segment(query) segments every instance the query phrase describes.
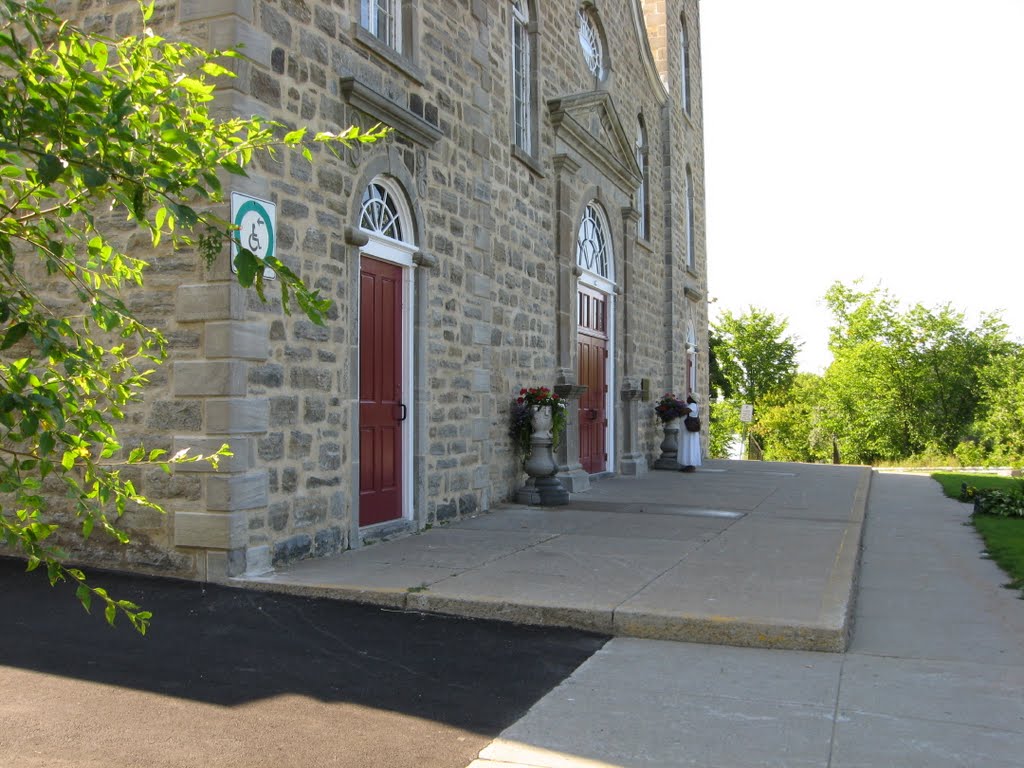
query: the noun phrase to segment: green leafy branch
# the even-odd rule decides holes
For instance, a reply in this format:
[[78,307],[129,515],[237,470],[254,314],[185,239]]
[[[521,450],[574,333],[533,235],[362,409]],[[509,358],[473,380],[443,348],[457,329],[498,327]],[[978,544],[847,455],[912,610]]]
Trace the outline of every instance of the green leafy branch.
[[[119,40],[78,29],[41,0],[0,0],[0,101],[0,303],[0,541],[24,554],[32,571],[45,564],[51,583],[70,580],[86,610],[98,597],[108,621],[123,613],[141,633],[148,627],[150,614],[89,585],[81,571],[63,564],[66,554],[58,545],[64,514],[86,541],[97,528],[119,543],[129,542],[116,521],[131,507],[162,510],[123,473],[125,466],[154,465],[166,471],[182,461],[216,461],[231,453],[226,445],[209,457],[136,448],[125,455],[115,429],[169,353],[161,330],[130,309],[127,290],[142,285],[147,264],[168,249],[197,252],[209,265],[237,235],[226,217],[225,179],[246,175],[246,168],[260,153],[274,159],[280,151],[297,151],[310,163],[321,147],[338,154],[385,137],[388,129],[310,132],[259,118],[218,119],[209,114],[218,86],[234,76],[228,66],[237,53],[207,52],[189,43],[164,39],[149,28]],[[264,267],[276,270],[285,313],[294,305],[321,325],[330,303],[277,258],[261,258],[238,243],[237,280],[265,300]],[[132,231],[146,232],[154,251],[143,259],[125,244]],[[155,3],[140,4],[140,29],[152,21]],[[68,501],[57,504],[60,490]]]

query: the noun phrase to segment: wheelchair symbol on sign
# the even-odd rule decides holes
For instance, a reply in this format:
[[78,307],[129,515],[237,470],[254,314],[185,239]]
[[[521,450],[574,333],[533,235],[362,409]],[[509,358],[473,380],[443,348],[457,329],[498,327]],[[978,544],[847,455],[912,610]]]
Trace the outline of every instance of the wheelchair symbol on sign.
[[[240,244],[260,259],[265,260],[274,256],[275,246],[274,224],[276,217],[276,206],[272,203],[232,193],[232,206],[234,210],[232,221],[237,228],[237,242],[232,241],[232,270],[237,271],[234,262]],[[274,279],[277,275],[271,267],[264,267],[264,279]]]

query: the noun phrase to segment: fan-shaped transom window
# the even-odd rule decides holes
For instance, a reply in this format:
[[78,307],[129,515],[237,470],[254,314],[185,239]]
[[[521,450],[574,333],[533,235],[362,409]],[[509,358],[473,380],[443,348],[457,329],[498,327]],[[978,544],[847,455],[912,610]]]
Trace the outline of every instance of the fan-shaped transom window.
[[577,13],[579,42],[589,71],[599,80],[603,80],[605,72],[604,53],[600,32],[591,9],[581,9]]
[[609,268],[609,255],[610,251],[605,220],[599,208],[591,202],[585,209],[578,232],[577,241],[577,264],[583,269],[598,275],[603,278],[608,279],[612,277]]
[[364,192],[361,205],[360,228],[369,232],[395,240],[405,242],[406,238],[404,234],[405,224],[398,199],[384,185],[378,182],[373,182],[367,186]]

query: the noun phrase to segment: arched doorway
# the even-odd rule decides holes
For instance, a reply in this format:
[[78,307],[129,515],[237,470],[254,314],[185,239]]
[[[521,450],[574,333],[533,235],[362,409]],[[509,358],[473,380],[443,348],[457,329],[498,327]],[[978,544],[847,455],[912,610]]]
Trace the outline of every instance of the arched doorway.
[[358,517],[360,528],[412,517],[412,477],[411,473],[413,408],[412,324],[414,300],[413,259],[417,249],[414,243],[410,209],[401,188],[390,177],[378,176],[365,188],[361,203],[359,227],[368,239],[360,254],[358,339],[359,451]]
[[612,470],[608,447],[613,444],[610,393],[612,389],[610,362],[613,342],[613,258],[607,218],[595,200],[585,207],[577,235],[577,266],[581,269],[577,290],[577,334],[578,384],[587,388],[580,398],[579,419],[580,463],[588,475]]

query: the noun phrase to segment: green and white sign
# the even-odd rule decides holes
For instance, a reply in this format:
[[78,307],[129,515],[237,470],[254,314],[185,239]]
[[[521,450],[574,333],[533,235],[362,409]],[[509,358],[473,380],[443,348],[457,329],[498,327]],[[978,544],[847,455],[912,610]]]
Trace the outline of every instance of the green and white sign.
[[[232,271],[237,271],[235,261],[239,248],[239,243],[259,258],[264,259],[275,255],[276,207],[274,203],[235,192],[231,193],[231,221],[238,229],[232,242],[231,255]],[[264,279],[276,279],[276,273],[269,266],[264,271]]]

